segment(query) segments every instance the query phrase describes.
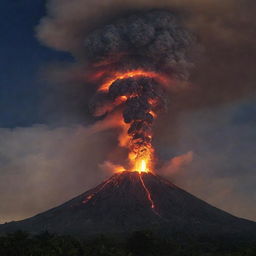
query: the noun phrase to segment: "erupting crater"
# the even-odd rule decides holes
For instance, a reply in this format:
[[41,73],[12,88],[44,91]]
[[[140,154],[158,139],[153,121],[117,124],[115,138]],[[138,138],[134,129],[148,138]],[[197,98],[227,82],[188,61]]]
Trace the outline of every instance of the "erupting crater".
[[[141,170],[137,171],[125,171],[118,173],[111,178],[106,181],[100,186],[99,185],[98,189],[91,194],[87,195],[85,199],[81,202],[85,204],[87,203],[91,200],[108,185],[111,185],[118,186],[124,177],[128,178],[132,177],[132,182],[138,182],[138,181],[145,193],[145,197],[148,201],[148,206],[149,204],[151,208],[154,213],[160,216],[156,209],[156,206],[152,198],[152,196],[150,190],[147,186],[144,180],[144,176],[147,171],[145,170]],[[155,175],[151,173],[150,175]]]
[[0,232],[11,232],[17,230],[23,230],[31,232],[41,232],[47,230],[50,232],[64,234],[75,234],[81,236],[85,236],[97,234],[125,234],[137,230],[154,229],[159,230],[160,234],[166,233],[185,232],[190,234],[210,233],[215,234],[219,232],[233,234],[255,230],[255,223],[235,217],[208,204],[179,188],[163,178],[152,173],[125,171],[116,174],[94,188],[57,207],[28,219],[21,221],[0,225]]

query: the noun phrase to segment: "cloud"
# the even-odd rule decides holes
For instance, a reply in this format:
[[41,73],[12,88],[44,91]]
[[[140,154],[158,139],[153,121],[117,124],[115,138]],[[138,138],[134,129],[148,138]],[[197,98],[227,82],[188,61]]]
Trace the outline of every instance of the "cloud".
[[105,162],[99,165],[99,166],[103,172],[105,172],[109,174],[113,174],[114,171],[116,173],[125,171],[125,168],[123,166],[119,165],[117,165],[109,161],[105,161]]
[[164,165],[161,169],[160,172],[162,175],[171,175],[181,170],[191,163],[193,159],[193,153],[194,152],[190,151],[186,153],[172,158],[167,162]]
[[[53,128],[45,125],[35,125],[28,128],[0,129],[0,199],[1,203],[0,212],[0,223],[5,221],[16,220],[31,216],[35,214],[55,206],[91,188],[105,179],[107,174],[101,171],[98,164],[104,162],[113,146],[110,141],[114,141],[113,132],[104,131],[98,127],[89,127],[85,128],[84,126],[60,127]],[[109,126],[104,125],[104,129]]]
[[[173,163],[177,160],[179,166],[179,157],[175,158],[164,167],[171,172],[166,171],[164,174],[179,186],[202,199],[212,204],[237,216],[246,218],[256,220],[256,199],[255,186],[256,182],[255,169],[256,164],[255,155],[256,128],[253,111],[248,111],[244,116],[243,122],[238,122],[236,117],[240,117],[241,109],[245,106],[251,109],[255,109],[255,101],[240,101],[234,104],[216,108],[209,108],[184,114],[180,117],[179,124],[179,138],[177,143],[171,148],[166,147],[165,150],[170,152],[186,152],[193,148],[193,161],[180,168],[175,169],[176,165]],[[187,155],[186,153],[181,159]],[[171,171],[173,167],[175,171]]]

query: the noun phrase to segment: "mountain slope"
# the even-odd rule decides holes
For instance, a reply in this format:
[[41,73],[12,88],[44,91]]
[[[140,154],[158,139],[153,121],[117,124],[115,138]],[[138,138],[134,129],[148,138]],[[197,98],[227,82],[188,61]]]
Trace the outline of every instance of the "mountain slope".
[[256,230],[256,223],[235,217],[204,202],[181,189],[159,176],[150,173],[124,172],[119,174],[116,174],[95,188],[86,192],[79,196],[57,207],[28,219],[21,221],[0,225],[0,232],[9,232],[20,229],[32,232],[38,232],[46,230],[57,233],[70,234],[89,235],[101,233],[126,233],[137,230],[146,229],[155,229],[165,233],[184,232],[195,234],[214,233],[249,233]]

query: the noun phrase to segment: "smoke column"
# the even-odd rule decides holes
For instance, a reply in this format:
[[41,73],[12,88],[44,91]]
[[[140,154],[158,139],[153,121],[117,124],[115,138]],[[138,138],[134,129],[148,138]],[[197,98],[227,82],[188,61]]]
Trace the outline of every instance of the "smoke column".
[[191,64],[188,55],[188,50],[193,42],[193,38],[191,34],[181,26],[178,19],[172,12],[155,10],[144,13],[133,14],[95,31],[90,34],[85,41],[85,46],[88,60],[94,68],[92,75],[97,81],[100,84],[97,93],[92,101],[91,107],[96,115],[105,115],[110,112],[114,111],[118,108],[122,112],[123,122],[119,125],[124,129],[120,137],[121,145],[129,149],[130,169],[142,172],[152,170],[154,159],[154,150],[152,144],[152,139],[153,135],[152,126],[154,120],[157,116],[158,112],[162,110],[166,104],[165,91],[169,86],[174,86],[172,80],[183,80],[187,78],[188,74],[188,68]]

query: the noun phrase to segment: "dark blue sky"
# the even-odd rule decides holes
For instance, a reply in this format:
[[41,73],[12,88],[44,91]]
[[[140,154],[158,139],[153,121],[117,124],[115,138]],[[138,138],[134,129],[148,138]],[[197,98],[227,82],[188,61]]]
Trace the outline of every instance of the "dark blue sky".
[[35,27],[39,22],[40,18],[45,15],[45,0],[2,0],[0,3],[0,29],[1,33],[0,48],[0,127],[5,127],[28,126],[34,123],[41,123],[40,114],[40,103],[44,94],[45,85],[40,80],[39,72],[42,66],[51,61],[56,61],[68,58],[67,54],[54,51],[41,45],[35,37]]

